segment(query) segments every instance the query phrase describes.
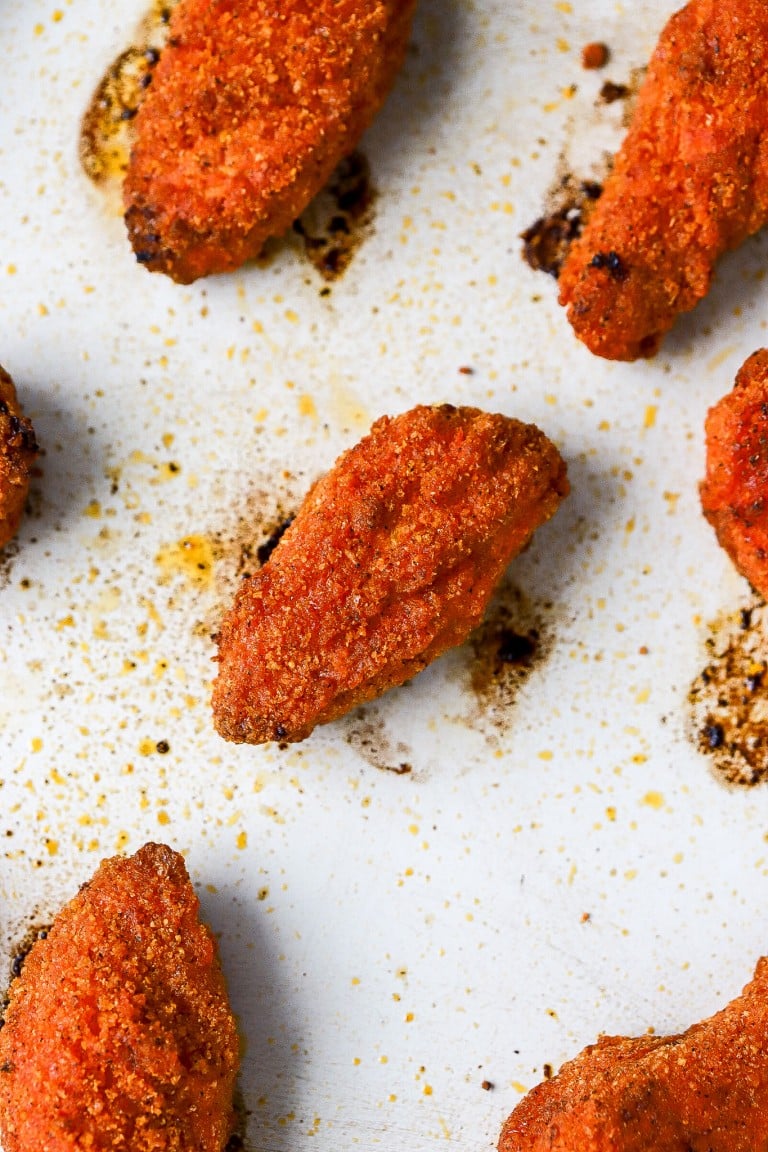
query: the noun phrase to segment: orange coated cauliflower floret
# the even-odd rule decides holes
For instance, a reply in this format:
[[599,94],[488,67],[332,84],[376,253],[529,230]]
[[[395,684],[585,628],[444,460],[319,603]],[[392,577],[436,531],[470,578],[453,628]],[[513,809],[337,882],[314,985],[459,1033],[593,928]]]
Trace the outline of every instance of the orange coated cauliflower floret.
[[47,937],[35,943],[10,991],[10,1001],[0,1033],[0,1137],[5,1152],[119,1152],[221,1152],[233,1129],[233,1089],[239,1061],[238,1039],[212,935],[198,920],[198,903],[181,856],[162,845],[148,844],[132,857],[105,860],[93,878],[57,916]]
[[219,672],[212,697],[218,732],[232,741],[259,743],[272,740],[300,741],[313,729],[413,676],[444,651],[462,642],[481,619],[492,592],[512,557],[526,545],[536,528],[553,515],[568,489],[564,463],[554,445],[536,427],[473,408],[419,406],[397,417],[377,420],[369,435],[339,459],[329,473],[315,484],[267,564],[241,586],[219,636]]

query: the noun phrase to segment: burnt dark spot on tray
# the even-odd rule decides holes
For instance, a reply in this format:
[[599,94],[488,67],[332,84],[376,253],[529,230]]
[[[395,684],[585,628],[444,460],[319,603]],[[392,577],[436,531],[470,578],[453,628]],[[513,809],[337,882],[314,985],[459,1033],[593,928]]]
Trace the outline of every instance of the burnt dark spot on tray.
[[[37,942],[46,938],[50,930],[50,923],[33,923],[27,930],[21,939],[12,948],[10,956],[9,971],[10,980],[14,980],[20,976],[29,953]],[[7,993],[0,995],[0,1025],[2,1025],[8,1004],[8,996]]]
[[11,539],[0,551],[0,590],[8,586],[11,580],[14,566],[14,562],[20,551],[20,545],[18,539]]
[[768,609],[761,600],[713,622],[706,640],[707,661],[691,687],[688,700],[691,712],[691,737],[698,748],[706,756],[721,779],[732,785],[751,786],[768,780],[768,689],[766,674],[768,670]]
[[530,663],[536,651],[536,646],[538,639],[538,632],[534,629],[528,634],[522,635],[510,629],[502,628],[499,633],[497,656],[499,663],[507,665],[511,664],[520,665]]
[[81,124],[80,141],[80,156],[83,169],[96,185],[120,184],[126,171],[134,133],[133,122],[138,112],[167,38],[167,26],[174,3],[159,7],[155,2],[143,20],[132,44],[119,54],[108,68],[94,92]]
[[227,523],[218,525],[206,534],[211,544],[214,563],[214,580],[217,591],[217,603],[195,625],[195,634],[207,638],[216,637],[221,627],[222,618],[242,582],[256,574],[278,542],[284,531],[294,518],[298,503],[297,494],[306,491],[307,483],[286,470],[277,481],[271,480],[269,485],[258,485],[244,495],[227,518]]
[[[354,711],[342,721],[345,729],[345,738],[348,745],[354,749],[372,766],[382,771],[401,776],[412,776],[414,772],[411,756],[411,751],[405,743],[391,736],[378,709],[375,705],[370,704]],[[408,691],[406,686],[393,690],[397,692]]]
[[510,707],[514,704],[519,690],[531,674],[550,653],[553,639],[548,619],[548,605],[536,604],[511,582],[503,582],[495,594],[483,623],[472,634],[469,641],[473,657],[469,669],[471,687],[480,705],[484,724],[489,720],[498,726],[506,726],[511,722]]
[[523,242],[523,256],[526,262],[533,270],[545,272],[557,278],[573,241],[579,237],[595,203],[602,193],[602,185],[593,180],[579,180],[570,175],[565,175],[551,196],[553,206],[520,235]]
[[359,151],[353,153],[339,164],[325,188],[321,191],[293,225],[294,231],[302,240],[305,253],[314,266],[327,281],[334,280],[346,270],[361,244],[372,228],[375,193],[371,180],[370,168],[366,157]]
[[626,99],[631,93],[631,89],[628,85],[607,80],[602,85],[600,91],[600,99],[603,103],[610,104],[620,100]]
[[289,516],[274,527],[265,541],[257,547],[256,554],[260,565],[265,565],[270,558],[286,531],[294,520],[294,516]]
[[714,724],[705,727],[703,734],[710,749],[714,750],[723,746],[725,738],[725,734],[722,725],[718,724]]
[[246,1107],[244,1098],[241,1090],[238,1086],[235,1091],[233,1104],[235,1119],[233,1132],[224,1148],[224,1152],[246,1152],[251,1147],[247,1138],[247,1129],[250,1112]]

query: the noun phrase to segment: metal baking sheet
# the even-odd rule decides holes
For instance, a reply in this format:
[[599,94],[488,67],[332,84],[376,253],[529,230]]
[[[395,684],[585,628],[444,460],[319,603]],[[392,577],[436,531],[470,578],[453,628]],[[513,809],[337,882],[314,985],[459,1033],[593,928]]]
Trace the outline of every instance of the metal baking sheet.
[[[246,1045],[242,1078],[249,1147],[271,1152],[367,1147],[488,1149],[523,1092],[602,1032],[676,1031],[718,1007],[744,984],[766,943],[759,910],[768,897],[768,792],[727,787],[697,745],[688,696],[721,623],[755,602],[699,513],[704,414],[766,334],[765,236],[723,261],[711,297],[678,324],[654,361],[631,365],[600,362],[576,342],[556,301],[556,282],[524,265],[519,234],[541,214],[564,171],[598,179],[621,136],[626,103],[598,100],[605,79],[632,86],[673,3],[420,0],[411,51],[395,92],[362,144],[376,191],[372,220],[345,275],[327,285],[293,239],[243,271],[181,287],[136,265],[114,206],[84,175],[78,157],[79,122],[106,67],[131,40],[144,13],[141,0],[2,0],[0,30],[6,49],[0,119],[0,360],[13,375],[44,450],[25,525],[0,562],[0,985],[18,942],[66,900],[104,857],[158,838],[183,851],[220,948]],[[297,506],[310,483],[379,416],[424,401],[475,404],[538,423],[568,460],[573,495],[510,569],[486,631],[399,690],[290,748],[228,746],[213,733],[208,702],[216,625],[254,548]],[[527,675],[497,675],[487,651],[497,625],[539,635]],[[599,73],[580,68],[581,46],[597,39],[611,46],[611,62]]]

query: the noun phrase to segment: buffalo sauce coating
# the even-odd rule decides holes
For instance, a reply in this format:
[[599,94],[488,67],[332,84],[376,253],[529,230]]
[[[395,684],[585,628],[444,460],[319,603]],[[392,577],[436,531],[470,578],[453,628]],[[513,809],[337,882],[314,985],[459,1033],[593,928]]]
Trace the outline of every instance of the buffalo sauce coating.
[[652,57],[627,137],[616,157],[612,173],[581,237],[572,245],[560,276],[560,300],[578,337],[597,355],[620,361],[652,356],[679,313],[690,310],[708,292],[717,258],[760,228],[768,216],[768,167],[765,159],[768,124],[768,6],[761,0],[694,0],[668,21]]
[[124,187],[125,219],[138,262],[185,283],[207,274],[233,269],[259,253],[267,237],[284,233],[325,183],[340,160],[351,153],[385,98],[404,57],[415,0],[293,0],[279,5],[258,0],[237,11],[230,0],[212,5],[209,0],[181,0],[171,16],[170,36],[135,120],[135,139]]
[[517,1106],[504,1125],[498,1145],[499,1152],[650,1152],[755,1152],[768,1146],[768,959],[759,960],[754,977],[741,994],[722,1011],[678,1035],[662,1037],[647,1035],[639,1038],[603,1037],[563,1067],[555,1078],[539,1084]]
[[0,549],[17,533],[21,521],[28,492],[33,465],[39,451],[31,422],[22,415],[13,380],[0,366]]
[[314,485],[266,566],[242,584],[219,636],[219,672],[212,697],[216,726],[222,735],[237,742],[294,741],[305,738],[316,724],[327,722],[413,676],[441,653],[463,641],[480,620],[494,588],[511,558],[524,547],[537,527],[553,515],[568,490],[565,465],[554,445],[534,426],[473,408],[419,406],[399,416],[377,420],[368,436],[339,459],[329,473]]
[[5,1152],[69,1152],[84,1148],[135,1152],[221,1152],[233,1128],[233,1092],[239,1057],[238,1040],[212,935],[198,920],[198,903],[181,856],[162,845],[148,844],[132,857],[108,859],[55,920],[47,938],[35,943],[11,988],[4,1026],[0,1030],[0,1136]]
[[706,445],[706,474],[700,489],[703,512],[716,531],[718,540],[737,568],[764,597],[768,599],[768,350],[759,350],[749,357],[738,373],[733,390],[710,409],[705,423]]

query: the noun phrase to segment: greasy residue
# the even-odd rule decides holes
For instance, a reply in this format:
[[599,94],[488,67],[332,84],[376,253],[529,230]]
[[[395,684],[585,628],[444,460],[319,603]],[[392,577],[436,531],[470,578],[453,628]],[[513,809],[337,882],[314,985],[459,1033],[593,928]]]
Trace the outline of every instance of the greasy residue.
[[762,601],[757,602],[715,622],[706,643],[708,661],[692,685],[689,695],[692,723],[692,738],[701,752],[707,756],[716,772],[729,784],[749,786],[768,780],[768,609]]
[[234,585],[258,571],[272,555],[282,536],[294,519],[295,513],[286,511],[280,503],[276,512],[267,516],[260,510],[241,514],[234,528],[230,532],[221,531],[214,536],[215,559],[221,562],[221,573],[225,583]]
[[[348,745],[353,748],[373,767],[398,775],[411,775],[413,771],[411,749],[403,742],[391,737],[379,711],[373,703],[355,710],[341,722],[345,730],[345,738]],[[395,691],[408,691],[407,687]]]
[[248,1147],[247,1140],[247,1124],[249,1113],[245,1105],[245,1101],[240,1087],[236,1088],[233,1104],[235,1117],[234,1129],[225,1147],[224,1152],[243,1152]]
[[505,581],[497,591],[483,622],[469,639],[474,658],[469,669],[471,686],[480,703],[492,716],[496,705],[503,712],[514,700],[518,689],[542,660],[546,658],[551,646],[551,642],[542,606],[536,606],[512,583]]
[[10,583],[13,569],[13,562],[20,550],[18,540],[13,539],[0,550],[0,591]]
[[213,567],[215,555],[214,544],[210,538],[201,534],[191,534],[178,541],[162,547],[157,555],[156,560],[162,574],[160,578],[161,583],[170,576],[181,574],[190,582],[199,585],[209,585],[213,578]]
[[[623,102],[622,123],[625,128],[629,127],[635,110],[638,94],[647,74],[647,65],[631,68],[628,84],[615,84],[615,88],[620,90],[620,98]],[[601,90],[601,99],[605,99],[602,88]]]
[[120,185],[127,168],[133,134],[132,124],[145,93],[152,81],[152,74],[167,39],[170,14],[178,0],[156,1],[142,22],[133,43],[121,53],[110,66],[96,89],[82,121],[80,140],[80,157],[85,172],[97,185]]

